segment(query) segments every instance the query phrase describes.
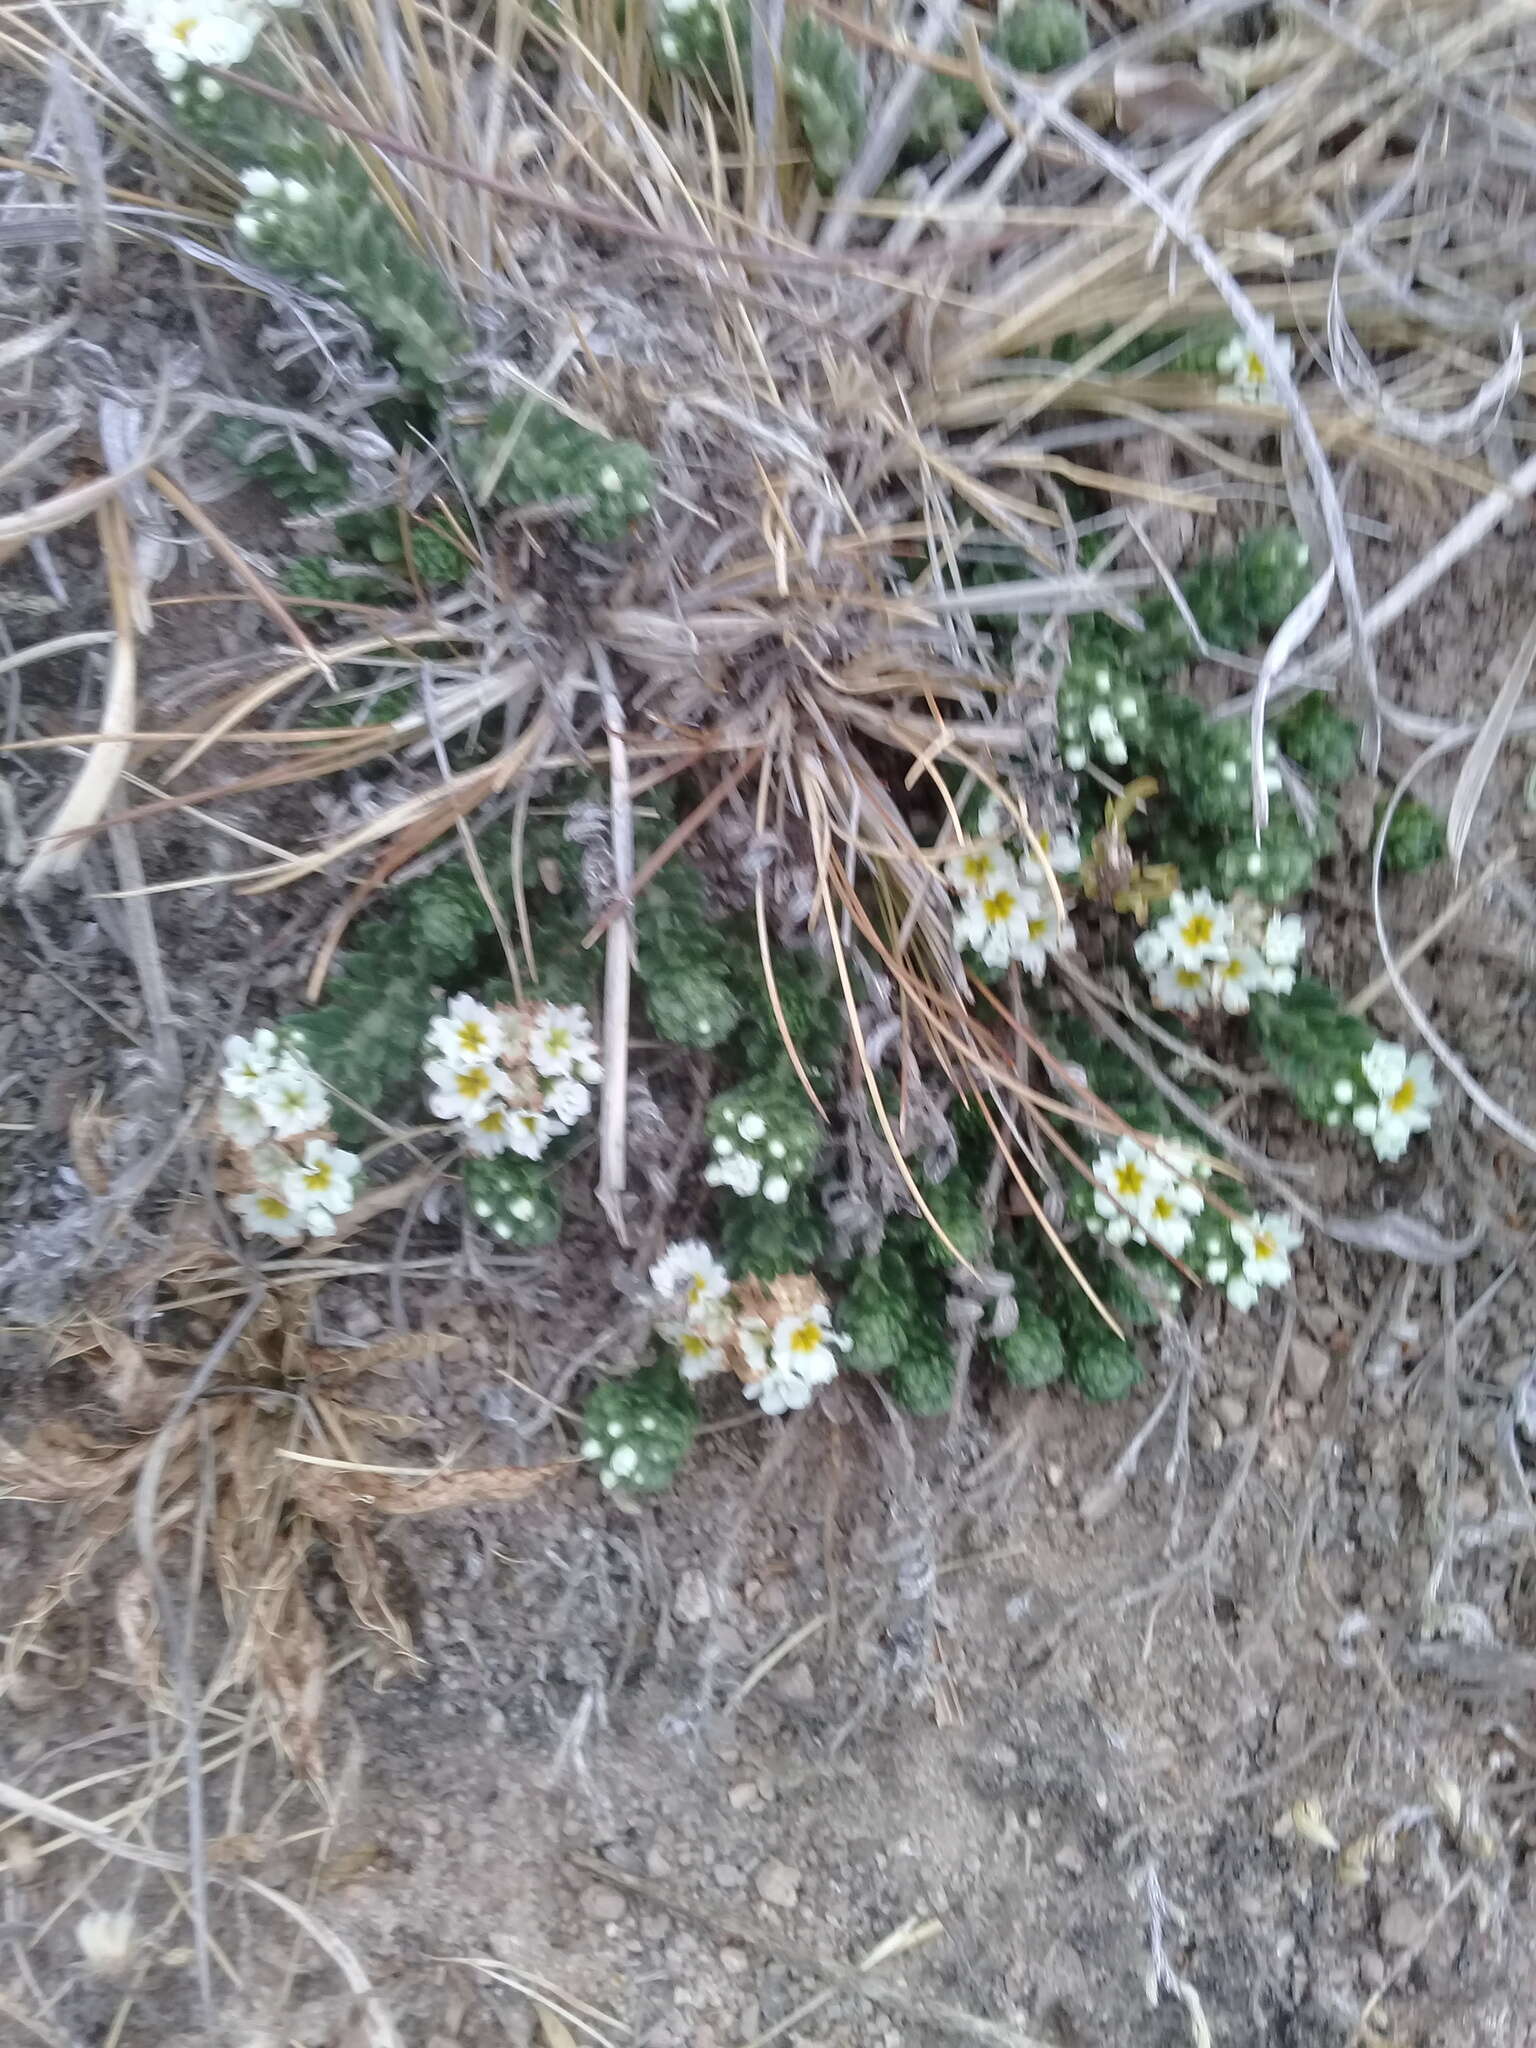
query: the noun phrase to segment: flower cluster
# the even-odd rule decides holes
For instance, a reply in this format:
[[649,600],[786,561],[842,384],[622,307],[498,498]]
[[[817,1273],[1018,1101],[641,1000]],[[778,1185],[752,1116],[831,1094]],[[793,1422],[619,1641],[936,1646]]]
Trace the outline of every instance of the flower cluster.
[[775,1415],[807,1407],[816,1389],[837,1376],[837,1352],[846,1351],[850,1340],[833,1329],[830,1310],[815,1280],[803,1275],[780,1275],[765,1286],[755,1280],[733,1283],[723,1265],[701,1240],[674,1242],[651,1268],[650,1280],[658,1299],[657,1332],[676,1348],[681,1376],[692,1383],[728,1370],[740,1379],[745,1397],[758,1403],[763,1413]]
[[1069,831],[1036,833],[1034,846],[1009,831],[1009,817],[1000,801],[989,797],[977,816],[978,837],[946,862],[946,877],[959,899],[953,927],[956,946],[975,953],[985,966],[998,971],[1015,962],[1038,980],[1052,957],[1074,949],[1073,926],[1061,915],[1059,881],[1053,885],[1041,860],[1042,854],[1057,876],[1074,875],[1082,864],[1078,842]]
[[820,1149],[821,1131],[796,1081],[774,1078],[764,1083],[748,1082],[721,1095],[711,1104],[707,1120],[713,1156],[703,1175],[707,1184],[778,1205],[786,1203],[793,1187],[806,1178]]
[[1408,1055],[1405,1048],[1390,1041],[1377,1040],[1361,1062],[1364,1080],[1376,1100],[1358,1104],[1352,1111],[1354,1125],[1371,1139],[1378,1158],[1394,1162],[1402,1157],[1410,1137],[1429,1128],[1432,1111],[1440,1099],[1431,1062],[1426,1054]]
[[1149,1145],[1126,1135],[1115,1146],[1102,1149],[1093,1161],[1094,1201],[1098,1227],[1107,1242],[1118,1247],[1130,1242],[1150,1244],[1172,1258],[1184,1253],[1206,1201],[1198,1180],[1209,1170],[1192,1148],[1167,1139]]
[[234,66],[246,60],[275,8],[297,7],[299,0],[120,0],[117,17],[121,26],[143,44],[160,75],[169,80],[180,80],[190,65]]
[[528,1004],[488,1006],[462,993],[429,1025],[424,1071],[431,1086],[428,1105],[435,1116],[458,1124],[469,1152],[484,1159],[510,1152],[529,1159],[541,1157],[551,1143],[590,1112],[592,1087],[602,1076],[588,1014],[581,1005]]
[[1063,766],[1075,773],[1086,767],[1090,751],[1113,768],[1126,765],[1130,744],[1141,737],[1149,716],[1145,692],[1131,681],[1116,682],[1108,667],[1100,666],[1083,675],[1066,678],[1058,695],[1058,724]]
[[1287,1286],[1291,1278],[1290,1255],[1303,1241],[1296,1222],[1281,1212],[1229,1218],[1209,1204],[1201,1184],[1210,1167],[1191,1147],[1164,1138],[1145,1142],[1126,1135],[1115,1147],[1101,1150],[1093,1164],[1095,1218],[1091,1225],[1110,1245],[1149,1245],[1169,1257],[1186,1259],[1208,1281],[1224,1287],[1230,1303],[1241,1310],[1252,1309],[1262,1288]]
[[1225,904],[1205,890],[1173,892],[1167,912],[1138,939],[1135,950],[1157,1008],[1192,1015],[1204,1008],[1218,1007],[1232,1015],[1247,1015],[1255,993],[1286,994],[1293,988],[1305,941],[1303,922],[1297,915],[1266,914],[1263,908],[1241,898]]
[[268,169],[254,168],[242,172],[241,182],[250,202],[237,213],[234,223],[235,231],[250,241],[259,241],[266,230],[278,224],[284,207],[298,207],[307,204],[311,196],[310,187],[297,177],[281,177]]
[[282,1044],[274,1030],[260,1029],[250,1038],[232,1036],[225,1041],[217,1121],[236,1158],[241,1185],[229,1205],[246,1230],[284,1240],[334,1234],[337,1218],[352,1209],[361,1162],[356,1155],[339,1149],[329,1137],[330,1099],[318,1076],[298,1052]]

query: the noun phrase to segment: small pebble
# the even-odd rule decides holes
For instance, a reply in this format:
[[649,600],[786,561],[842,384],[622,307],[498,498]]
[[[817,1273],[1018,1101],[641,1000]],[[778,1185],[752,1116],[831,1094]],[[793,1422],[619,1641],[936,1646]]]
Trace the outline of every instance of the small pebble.
[[769,1860],[760,1865],[754,1876],[754,1887],[759,1897],[766,1903],[788,1910],[793,1909],[798,1900],[799,1873],[795,1868],[777,1860]]
[[1381,1941],[1387,1949],[1400,1951],[1414,1949],[1422,1943],[1426,1929],[1425,1917],[1407,1900],[1398,1899],[1391,1902],[1382,1913],[1380,1924]]
[[684,1571],[680,1576],[674,1598],[672,1611],[675,1618],[686,1625],[698,1624],[708,1619],[712,1611],[712,1603],[708,1583],[702,1570],[695,1567]]
[[627,1910],[627,1903],[623,1894],[613,1887],[600,1883],[594,1883],[583,1890],[580,1903],[583,1912],[588,1919],[605,1925],[620,1920]]

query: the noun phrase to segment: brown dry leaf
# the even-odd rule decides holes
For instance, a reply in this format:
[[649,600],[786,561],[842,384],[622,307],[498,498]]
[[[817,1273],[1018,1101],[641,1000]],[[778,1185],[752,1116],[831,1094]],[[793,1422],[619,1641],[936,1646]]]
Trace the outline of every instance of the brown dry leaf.
[[163,1416],[174,1402],[175,1389],[157,1378],[150,1370],[144,1348],[123,1332],[99,1322],[93,1324],[94,1345],[84,1353],[85,1362],[96,1375],[105,1395],[123,1419],[136,1427],[148,1426]]
[[143,1567],[135,1567],[124,1575],[117,1588],[114,1603],[114,1618],[133,1686],[148,1701],[157,1702],[165,1698],[165,1683],[158,1639],[158,1623],[153,1596]]
[[111,1178],[106,1160],[119,1119],[105,1115],[101,1112],[102,1090],[97,1086],[86,1101],[76,1103],[70,1114],[68,1124],[68,1141],[73,1165],[81,1180],[93,1195],[104,1196],[110,1188]]
[[385,1669],[403,1669],[413,1661],[414,1651],[410,1630],[389,1604],[385,1591],[385,1573],[371,1535],[361,1521],[333,1523],[323,1530],[331,1551],[331,1563],[346,1592],[356,1621],[374,1636],[377,1658]]
[[263,1645],[259,1661],[259,1675],[277,1739],[298,1772],[312,1779],[320,1777],[322,1764],[320,1742],[324,1718],[327,1652],[324,1634],[311,1606],[295,1585]]
[[387,1846],[378,1840],[369,1840],[351,1849],[329,1858],[320,1864],[315,1877],[317,1888],[323,1892],[340,1889],[375,1867],[388,1861]]
[[143,1462],[149,1443],[119,1447],[103,1446],[78,1425],[62,1420],[41,1425],[19,1448],[0,1440],[0,1489],[21,1498],[42,1501],[88,1500],[94,1496],[105,1498],[124,1487]]
[[362,1471],[351,1472],[297,1465],[293,1482],[294,1496],[320,1521],[342,1524],[367,1514],[410,1515],[476,1506],[508,1504],[522,1499],[569,1466],[561,1464],[529,1468],[509,1467],[443,1473],[414,1478]]

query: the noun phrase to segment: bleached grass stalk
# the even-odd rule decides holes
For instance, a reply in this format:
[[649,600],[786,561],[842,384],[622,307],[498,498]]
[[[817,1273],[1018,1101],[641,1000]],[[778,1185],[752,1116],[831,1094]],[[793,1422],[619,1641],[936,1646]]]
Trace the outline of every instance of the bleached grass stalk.
[[107,578],[113,630],[102,713],[100,743],[90,749],[75,779],[18,878],[18,889],[27,894],[72,872],[79,865],[88,837],[106,817],[129,758],[137,705],[137,640],[135,626],[135,584],[132,541],[121,502],[115,491],[96,504],[96,521]]

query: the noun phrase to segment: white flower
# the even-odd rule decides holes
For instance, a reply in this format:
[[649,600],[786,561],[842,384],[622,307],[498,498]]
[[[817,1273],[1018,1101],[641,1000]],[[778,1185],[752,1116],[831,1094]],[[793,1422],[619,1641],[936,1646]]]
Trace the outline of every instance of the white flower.
[[306,1235],[306,1220],[280,1189],[271,1187],[231,1196],[229,1206],[248,1233],[269,1235],[282,1240],[293,1240]]
[[496,1012],[467,994],[461,994],[452,999],[445,1014],[433,1019],[428,1031],[428,1041],[450,1068],[464,1068],[488,1065],[498,1059],[506,1048],[502,1023]]
[[729,1157],[717,1158],[706,1167],[703,1178],[707,1185],[727,1187],[739,1195],[748,1196],[757,1194],[762,1180],[761,1162],[747,1154],[735,1154]]
[[1211,979],[1209,971],[1200,968],[1177,966],[1170,963],[1160,968],[1150,979],[1149,990],[1155,1007],[1188,1015],[1194,1014],[1211,1001]]
[[488,1061],[472,1064],[463,1064],[448,1059],[428,1060],[423,1067],[427,1078],[434,1086],[429,1098],[429,1107],[433,1115],[446,1120],[478,1120],[506,1090],[506,1080],[500,1069]]
[[259,1105],[253,1100],[227,1092],[220,1096],[216,1112],[218,1129],[234,1143],[247,1150],[253,1149],[268,1136],[267,1120]]
[[570,1076],[563,1076],[553,1081],[544,1092],[544,1109],[548,1115],[563,1125],[572,1126],[589,1113],[592,1100],[591,1091],[584,1083]]
[[834,1378],[838,1370],[835,1349],[848,1350],[851,1340],[832,1330],[830,1309],[819,1303],[801,1313],[780,1317],[773,1329],[770,1354],[774,1365],[781,1369],[792,1369],[816,1385]]
[[1209,890],[1201,889],[1191,893],[1176,890],[1171,896],[1169,913],[1159,921],[1158,929],[1166,948],[1166,956],[1175,966],[1197,968],[1222,957],[1227,949],[1231,926],[1231,916],[1228,907],[1214,899]]
[[731,1284],[728,1272],[704,1241],[693,1239],[673,1242],[650,1268],[649,1283],[664,1305],[674,1310],[684,1322],[698,1320],[719,1306],[729,1294]]
[[1378,1039],[1361,1062],[1364,1077],[1380,1104],[1373,1114],[1366,1105],[1356,1110],[1354,1120],[1358,1127],[1372,1136],[1375,1153],[1386,1162],[1401,1159],[1411,1136],[1428,1128],[1439,1096],[1431,1060],[1422,1053],[1410,1057],[1402,1046]]
[[[998,889],[1016,884],[1017,878],[1014,862],[1002,849],[977,842],[967,845],[962,852],[946,861],[945,874],[952,886],[963,896],[986,896]],[[989,833],[995,827],[984,827]]]
[[[1167,1255],[1177,1257],[1184,1251],[1193,1233],[1192,1215],[1181,1199],[1180,1190],[1175,1184],[1155,1190],[1145,1205],[1145,1229],[1148,1240]],[[1196,1189],[1196,1214],[1204,1202]]]
[[463,1139],[468,1151],[478,1157],[497,1157],[509,1149],[511,1142],[511,1112],[503,1101],[492,1099],[481,1112],[466,1117],[463,1122]]
[[742,1140],[750,1144],[755,1144],[765,1137],[767,1128],[765,1119],[756,1111],[749,1111],[739,1117],[737,1125],[739,1135]]
[[1296,969],[1300,964],[1305,944],[1305,928],[1300,915],[1271,914],[1265,929],[1261,948],[1265,962],[1272,969]]
[[681,1328],[673,1340],[677,1351],[679,1372],[685,1380],[695,1383],[724,1370],[727,1364],[727,1354],[719,1338],[725,1331],[706,1326],[697,1328]]
[[276,195],[280,189],[282,181],[271,171],[259,167],[242,172],[241,183],[246,192],[255,198],[270,198]]
[[1223,1010],[1232,1015],[1245,1015],[1249,1012],[1252,994],[1267,991],[1273,987],[1273,975],[1260,953],[1249,947],[1237,947],[1212,970],[1215,998]]
[[522,1109],[511,1109],[507,1117],[507,1148],[520,1156],[531,1158],[541,1157],[559,1130],[559,1126],[541,1112]]
[[1252,1310],[1258,1298],[1259,1288],[1240,1272],[1227,1279],[1226,1292],[1229,1302],[1235,1307],[1243,1311]]
[[539,1074],[549,1077],[573,1076],[590,1084],[602,1079],[588,1013],[581,1005],[561,1006],[546,1004],[536,1014],[529,1031],[526,1050],[528,1059]]
[[1095,1210],[1105,1221],[1105,1235],[1110,1244],[1122,1244],[1132,1237],[1139,1242],[1145,1241],[1145,1224],[1156,1195],[1169,1189],[1173,1176],[1135,1138],[1124,1136],[1113,1150],[1104,1149],[1094,1160],[1093,1175],[1098,1185],[1095,1194]]
[[286,1052],[258,1084],[253,1098],[263,1114],[272,1133],[278,1137],[296,1136],[322,1128],[329,1121],[329,1099],[318,1077],[300,1057]]
[[250,1039],[233,1035],[224,1040],[221,1084],[229,1095],[244,1099],[253,1097],[261,1083],[274,1069],[282,1055],[277,1033],[269,1029],[258,1029]]
[[1027,921],[1024,940],[1015,953],[1018,963],[1037,980],[1041,977],[1050,958],[1074,950],[1076,942],[1075,933],[1071,924],[1060,919],[1053,902],[1046,900]]
[[1290,1253],[1302,1244],[1303,1234],[1296,1222],[1281,1211],[1236,1220],[1232,1226],[1233,1239],[1242,1253],[1242,1278],[1255,1287],[1282,1287],[1289,1283],[1291,1276]]
[[342,1150],[323,1138],[310,1138],[304,1145],[301,1158],[285,1177],[283,1191],[296,1210],[301,1210],[312,1228],[324,1228],[316,1220],[316,1211],[331,1215],[343,1214],[353,1206],[355,1180],[362,1163],[358,1156]]
[[955,944],[976,952],[987,966],[1001,969],[1032,945],[1029,933],[1030,921],[1040,914],[1041,904],[1037,893],[1006,883],[989,895],[966,898],[954,927]]
[[232,67],[248,57],[267,16],[264,6],[244,0],[149,0],[149,4],[130,7],[122,15],[125,24],[143,43],[160,75],[171,81],[182,77],[190,63]]
[[[1217,357],[1217,369],[1226,380],[1222,390],[1222,396],[1244,402],[1258,402],[1269,395],[1268,373],[1263,357],[1244,334],[1234,335]],[[1280,335],[1270,325],[1267,335],[1272,351],[1286,368],[1290,367],[1294,357],[1293,345],[1288,337]]]
[[780,1414],[807,1406],[816,1388],[837,1376],[836,1350],[847,1350],[850,1340],[837,1334],[830,1326],[830,1312],[822,1303],[803,1312],[779,1317],[770,1334],[760,1322],[743,1323],[737,1333],[743,1352],[756,1376],[743,1383],[744,1397],[756,1401],[765,1414]]
[[764,1199],[772,1204],[781,1205],[787,1200],[790,1188],[789,1180],[781,1173],[767,1175],[763,1182],[761,1191]]
[[[1064,828],[1054,833],[1042,827],[1036,831],[1035,837],[1051,868],[1059,875],[1074,874],[1081,866],[1080,843],[1069,829]],[[1022,871],[1026,882],[1043,884],[1045,877],[1033,847],[1027,846]]]

